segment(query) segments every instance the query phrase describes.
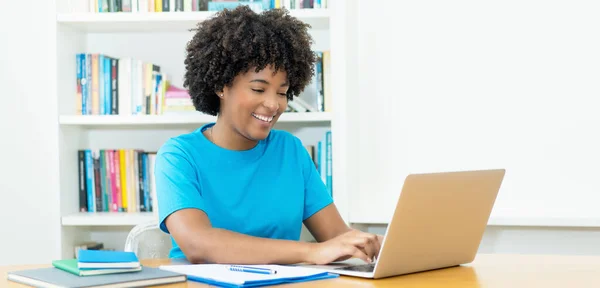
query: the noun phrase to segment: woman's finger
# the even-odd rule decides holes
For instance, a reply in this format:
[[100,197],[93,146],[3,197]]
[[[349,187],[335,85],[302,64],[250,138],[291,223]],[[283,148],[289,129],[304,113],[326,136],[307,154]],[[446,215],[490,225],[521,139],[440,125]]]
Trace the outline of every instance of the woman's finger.
[[348,255],[351,255],[356,258],[360,258],[361,259],[367,263],[371,263],[370,258],[360,249],[355,246],[348,246]]
[[376,251],[375,256],[377,259],[379,256],[379,254],[381,250],[381,243],[379,239],[378,235],[374,234],[372,234],[373,240],[375,247]]
[[372,260],[378,255],[377,243],[376,239],[373,241],[373,237],[369,237],[373,234],[368,234],[360,234],[348,239],[348,243],[362,250],[363,253],[367,255],[368,258]]
[[377,250],[375,241],[370,237],[364,237],[363,240],[364,249],[366,250],[367,254],[367,255],[371,261],[373,261],[377,255],[378,250]]

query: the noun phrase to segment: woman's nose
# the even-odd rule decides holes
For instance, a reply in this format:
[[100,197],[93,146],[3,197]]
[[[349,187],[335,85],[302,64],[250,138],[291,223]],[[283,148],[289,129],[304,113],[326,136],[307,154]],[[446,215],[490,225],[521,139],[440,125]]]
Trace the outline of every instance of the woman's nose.
[[277,103],[276,99],[266,99],[263,103],[263,105],[271,111],[274,112],[278,110],[279,106],[278,101]]

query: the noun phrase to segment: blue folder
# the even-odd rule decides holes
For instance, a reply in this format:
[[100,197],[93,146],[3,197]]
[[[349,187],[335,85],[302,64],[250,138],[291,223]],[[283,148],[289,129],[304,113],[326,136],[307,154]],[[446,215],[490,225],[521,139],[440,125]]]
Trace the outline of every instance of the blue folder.
[[241,285],[237,285],[225,282],[217,281],[210,279],[187,275],[188,280],[203,283],[210,285],[214,285],[220,287],[261,287],[265,286],[274,285],[296,283],[311,281],[321,280],[325,279],[336,278],[340,276],[338,274],[328,273],[324,273],[316,275],[307,277],[300,277],[280,279],[267,280],[249,281]]
[[329,279],[339,277],[338,274],[316,269],[291,266],[292,265],[244,265],[242,266],[253,268],[274,270],[278,273],[267,274],[238,271],[230,265],[222,264],[191,264],[189,265],[165,265],[158,267],[163,270],[187,275],[188,280],[221,287],[254,287],[303,282]]

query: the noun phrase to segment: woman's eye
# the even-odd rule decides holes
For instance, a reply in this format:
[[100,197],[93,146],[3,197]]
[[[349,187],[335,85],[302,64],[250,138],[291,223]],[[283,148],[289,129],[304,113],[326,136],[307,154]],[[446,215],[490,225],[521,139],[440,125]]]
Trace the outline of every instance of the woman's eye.
[[279,93],[280,96],[287,96],[287,94],[285,93]]
[[260,93],[264,92],[264,90],[256,89],[251,89],[255,92]]

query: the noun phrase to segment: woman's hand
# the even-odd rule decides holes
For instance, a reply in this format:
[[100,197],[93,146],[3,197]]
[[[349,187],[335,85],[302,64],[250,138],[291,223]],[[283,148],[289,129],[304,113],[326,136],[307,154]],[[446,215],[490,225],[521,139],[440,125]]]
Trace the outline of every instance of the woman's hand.
[[309,263],[322,265],[337,261],[340,261],[355,257],[361,259],[367,263],[372,263],[372,261],[378,257],[383,237],[379,235],[364,232],[354,229],[349,231],[327,241],[315,244],[307,256],[307,260]]

